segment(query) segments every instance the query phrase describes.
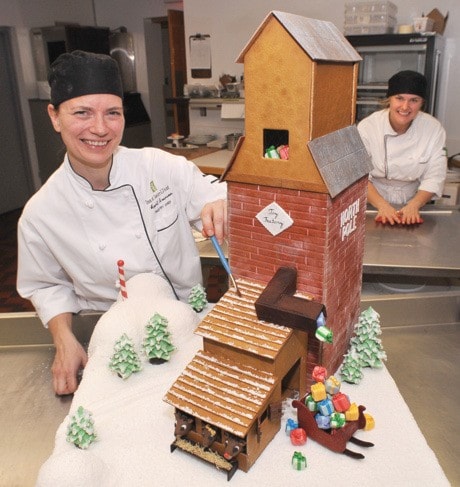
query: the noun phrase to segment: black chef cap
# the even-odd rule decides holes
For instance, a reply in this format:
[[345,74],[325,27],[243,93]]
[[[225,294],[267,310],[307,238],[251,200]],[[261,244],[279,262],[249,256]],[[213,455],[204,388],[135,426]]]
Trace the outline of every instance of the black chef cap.
[[427,81],[424,75],[414,71],[406,70],[397,73],[389,79],[388,86],[387,97],[399,94],[411,94],[419,96],[424,99],[426,98]]
[[122,84],[117,62],[110,55],[92,53],[78,50],[72,51],[74,52],[61,54],[51,65],[48,80],[51,90],[51,103],[56,106],[65,101],[77,97],[92,94],[112,94],[123,98],[123,91]]

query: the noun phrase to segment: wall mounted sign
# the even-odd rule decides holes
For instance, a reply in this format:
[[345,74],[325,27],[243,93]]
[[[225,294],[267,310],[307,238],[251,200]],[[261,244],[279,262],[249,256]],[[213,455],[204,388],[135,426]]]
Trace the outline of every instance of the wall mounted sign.
[[273,202],[260,211],[256,216],[260,223],[274,236],[275,236],[282,232],[288,228],[293,224],[293,220],[284,209],[277,204],[278,203]]
[[199,33],[189,37],[190,48],[190,52],[191,74],[192,78],[211,78],[212,74],[211,63],[211,50],[210,35],[206,34],[199,34]]

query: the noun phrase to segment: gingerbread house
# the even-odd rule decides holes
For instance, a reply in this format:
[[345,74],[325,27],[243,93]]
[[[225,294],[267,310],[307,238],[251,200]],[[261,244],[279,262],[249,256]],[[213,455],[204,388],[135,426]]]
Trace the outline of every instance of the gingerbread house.
[[[203,351],[199,352],[166,394],[165,400],[175,407],[181,426],[177,426],[174,445],[218,465],[210,451],[225,459],[233,448],[235,467],[247,471],[280,428],[280,403],[294,389],[304,394],[314,365],[319,363],[334,371],[341,361],[359,314],[367,179],[370,168],[368,157],[357,130],[353,127],[358,55],[333,24],[280,12],[270,12],[238,58],[245,64],[246,110],[246,135],[240,139],[223,177],[228,184],[229,259],[242,296],[230,289],[198,326],[197,333],[203,336]],[[321,314],[327,315],[327,323],[334,333],[333,345],[323,345],[314,337]],[[267,147],[282,146],[290,150],[287,159],[267,158]],[[210,431],[213,432],[211,448],[208,440]],[[275,296],[264,291],[275,288]]]
[[[280,266],[295,266],[298,272],[298,289],[326,306],[329,326],[334,334],[334,347],[322,346],[315,340],[310,340],[308,364],[309,370],[319,362],[331,370],[336,370],[345,352],[360,310],[367,176],[371,166],[365,148],[353,123],[355,112],[357,69],[360,56],[332,23],[276,11],[268,15],[240,54],[238,61],[244,63],[246,100],[246,134],[240,140],[223,178],[228,184],[229,226],[229,259],[234,275],[267,283]],[[289,147],[288,159],[267,158],[267,148],[280,145]]]
[[[239,280],[240,296],[230,289],[198,326],[196,333],[203,337],[203,351],[198,352],[166,394],[165,400],[176,408],[176,416],[185,428],[176,428],[176,438],[171,449],[179,448],[194,454],[227,471],[229,479],[237,468],[247,472],[280,428],[282,400],[299,392],[303,397],[307,386],[306,366],[308,331],[316,328],[316,321],[324,311],[323,305],[301,296],[291,296],[297,305],[289,304],[279,316],[285,322],[294,323],[294,327],[281,326],[258,318],[254,304],[271,302],[270,296],[263,298],[274,286],[276,294],[289,298],[284,291],[287,285],[287,294],[291,295],[296,288],[297,271],[293,268],[281,268],[272,280],[272,287],[248,280]],[[238,444],[242,447],[233,461],[229,440],[232,445]],[[215,432],[210,444],[209,431]],[[281,285],[284,292],[277,292]]]

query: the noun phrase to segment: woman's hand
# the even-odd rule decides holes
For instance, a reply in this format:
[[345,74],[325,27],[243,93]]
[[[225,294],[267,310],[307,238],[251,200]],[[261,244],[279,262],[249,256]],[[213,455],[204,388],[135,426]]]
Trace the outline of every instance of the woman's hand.
[[388,203],[386,202],[378,208],[377,216],[375,217],[375,221],[385,224],[388,223],[392,225],[401,223],[401,213]]
[[204,237],[209,237],[215,235],[221,245],[226,235],[227,219],[227,204],[226,200],[222,199],[207,204],[202,208],[201,217],[203,228],[202,233]]
[[59,395],[73,394],[78,386],[77,375],[79,370],[87,364],[87,355],[85,351],[74,335],[71,328],[71,313],[63,313],[51,319],[48,325],[50,331],[52,335],[56,350],[54,361],[52,366],[53,382],[54,392]]
[[421,217],[419,212],[420,208],[429,202],[433,198],[434,194],[430,192],[422,190],[419,190],[411,200],[400,210],[401,218],[401,222],[404,224],[416,224],[423,223],[423,219]]

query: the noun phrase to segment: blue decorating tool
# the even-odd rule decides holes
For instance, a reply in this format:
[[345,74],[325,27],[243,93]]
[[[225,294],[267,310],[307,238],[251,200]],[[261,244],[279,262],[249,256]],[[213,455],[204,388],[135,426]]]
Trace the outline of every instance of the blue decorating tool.
[[224,268],[228,274],[238,296],[241,297],[242,295],[234,278],[230,268],[227,260],[222,250],[222,249],[215,236],[211,236],[210,239],[215,249]]

